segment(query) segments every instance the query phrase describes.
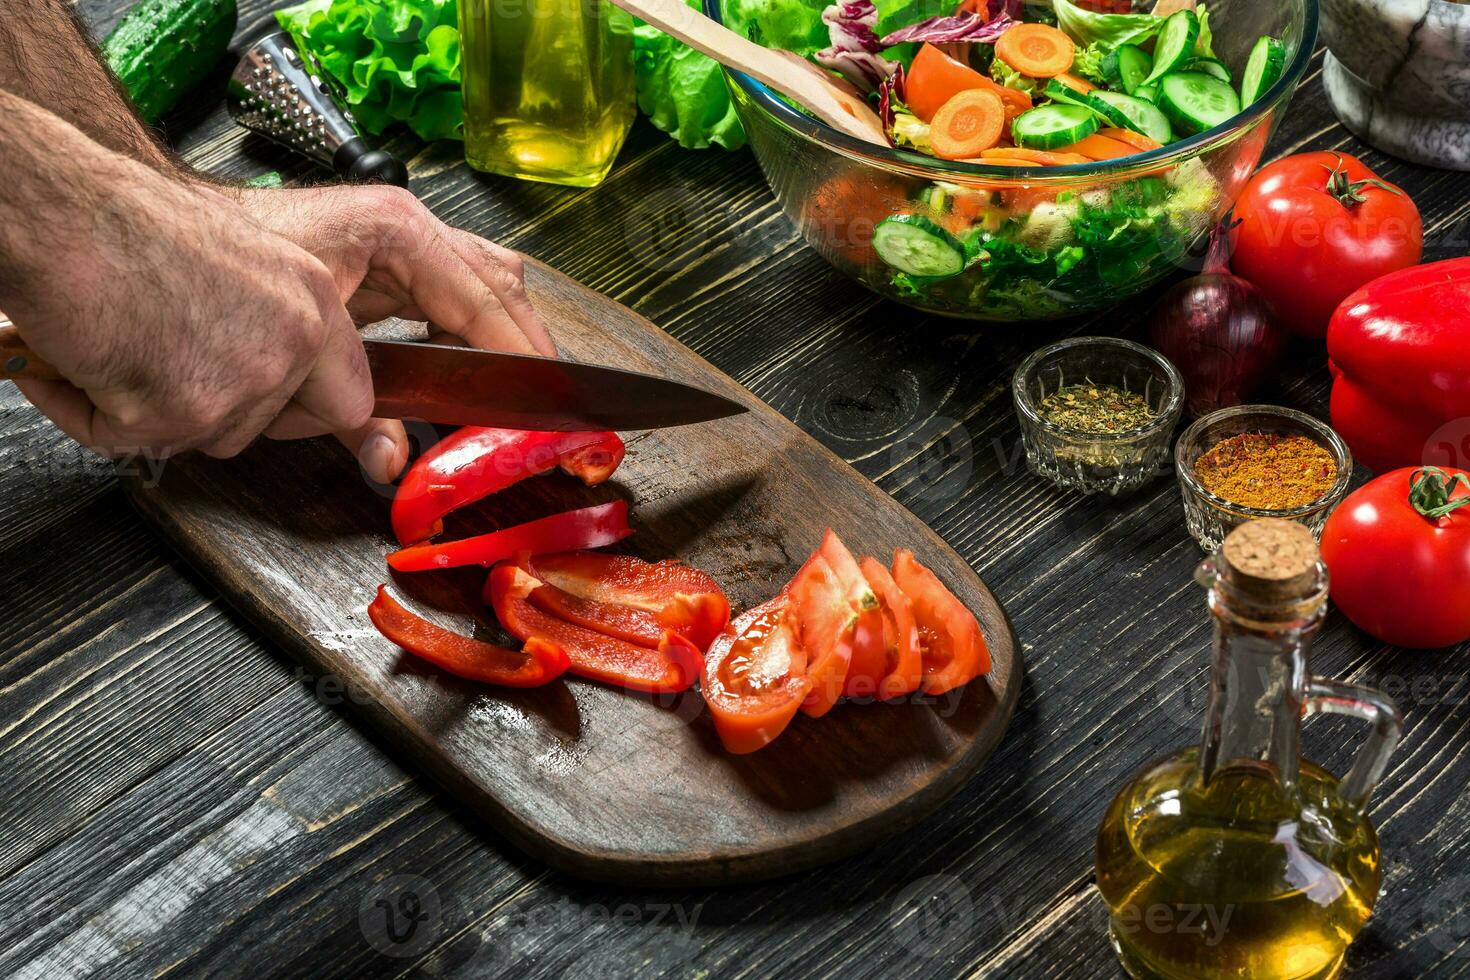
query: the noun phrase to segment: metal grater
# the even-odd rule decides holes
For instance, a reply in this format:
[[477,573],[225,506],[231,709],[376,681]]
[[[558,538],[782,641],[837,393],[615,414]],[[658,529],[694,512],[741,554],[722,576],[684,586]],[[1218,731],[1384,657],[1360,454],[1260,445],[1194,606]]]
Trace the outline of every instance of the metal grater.
[[236,123],[300,153],[315,162],[350,179],[383,182],[407,187],[407,172],[403,163],[384,151],[371,148],[357,131],[350,112],[340,107],[318,66],[316,73],[311,72],[287,34],[278,32],[265,36],[247,50],[231,76],[227,91],[227,106]]

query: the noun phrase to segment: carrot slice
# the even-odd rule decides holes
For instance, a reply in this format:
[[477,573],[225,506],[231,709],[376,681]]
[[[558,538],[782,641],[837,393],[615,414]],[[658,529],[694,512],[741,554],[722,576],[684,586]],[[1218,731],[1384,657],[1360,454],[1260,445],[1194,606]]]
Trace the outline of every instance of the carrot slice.
[[999,96],[987,89],[961,91],[947,100],[935,115],[931,124],[930,139],[934,154],[941,159],[957,160],[973,156],[994,146],[1000,139],[1005,129],[1005,107]]
[[1019,73],[1033,77],[1051,77],[1067,72],[1073,65],[1075,50],[1074,42],[1063,31],[1048,25],[1022,22],[1006,30],[995,44],[995,54]]
[[993,159],[1015,159],[1043,165],[1065,165],[1091,162],[1091,158],[1075,152],[1045,151],[1016,147],[988,149],[980,153],[983,162],[989,162]]
[[1098,86],[1083,78],[1068,72],[1063,72],[1054,76],[1057,81],[1076,91],[1084,94],[1096,90]]
[[1073,144],[1059,148],[1056,152],[1060,153],[1077,154],[1096,161],[1120,158],[1136,154],[1140,151],[1130,144],[1095,133]]
[[1131,130],[1118,128],[1101,128],[1097,134],[1107,138],[1124,142],[1140,151],[1150,151],[1162,148],[1162,144],[1142,134]]

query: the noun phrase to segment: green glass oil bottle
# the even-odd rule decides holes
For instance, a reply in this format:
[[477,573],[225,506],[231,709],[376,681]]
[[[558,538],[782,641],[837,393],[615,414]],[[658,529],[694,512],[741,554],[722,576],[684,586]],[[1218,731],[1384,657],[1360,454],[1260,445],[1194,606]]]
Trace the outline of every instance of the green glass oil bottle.
[[[1305,980],[1338,976],[1348,947],[1369,918],[1380,887],[1379,844],[1365,813],[1366,802],[1403,730],[1395,704],[1377,691],[1309,675],[1307,649],[1327,609],[1327,576],[1310,530],[1289,521],[1265,520],[1243,525],[1232,533],[1216,556],[1201,564],[1197,577],[1207,587],[1216,629],[1210,696],[1200,745],[1155,762],[1127,783],[1110,805],[1099,830],[1096,859],[1096,882],[1109,911],[1111,940],[1126,970],[1134,977],[1168,980]],[[1350,773],[1342,780],[1300,757],[1300,719],[1312,712],[1345,714],[1367,721],[1371,731]]]
[[606,177],[632,123],[635,112],[631,17],[605,0],[459,0],[466,161],[475,169],[519,178],[583,187],[595,186]]

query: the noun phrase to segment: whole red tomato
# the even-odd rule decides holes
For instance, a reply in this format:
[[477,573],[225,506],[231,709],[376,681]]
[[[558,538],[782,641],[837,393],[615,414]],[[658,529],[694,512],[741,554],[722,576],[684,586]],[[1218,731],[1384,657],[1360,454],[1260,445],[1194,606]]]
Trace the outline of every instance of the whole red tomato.
[[1324,151],[1291,156],[1266,166],[1251,179],[1234,210],[1239,222],[1232,235],[1232,271],[1254,284],[1274,307],[1279,324],[1296,334],[1324,338],[1333,311],[1352,291],[1384,274],[1416,264],[1422,256],[1422,221],[1417,207],[1402,189],[1382,181],[1357,159],[1346,154]]
[[1440,648],[1470,639],[1470,474],[1461,469],[1411,468],[1397,469],[1370,482],[1345,499],[1328,520],[1322,535],[1322,556],[1329,568],[1331,599],[1351,621],[1374,637],[1392,645],[1415,648]]

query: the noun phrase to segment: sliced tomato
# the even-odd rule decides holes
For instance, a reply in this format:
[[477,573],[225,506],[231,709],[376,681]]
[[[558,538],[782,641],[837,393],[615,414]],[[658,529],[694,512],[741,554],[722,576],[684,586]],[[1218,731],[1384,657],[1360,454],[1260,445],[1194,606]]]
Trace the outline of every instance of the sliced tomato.
[[548,683],[563,674],[570,665],[568,654],[558,644],[539,637],[527,638],[523,651],[513,651],[466,636],[433,624],[409,611],[383,585],[367,609],[370,620],[385,637],[411,653],[463,678],[510,687],[534,687]]
[[544,610],[576,624],[642,645],[658,647],[666,630],[674,630],[704,651],[728,625],[730,612],[728,599],[710,575],[676,561],[646,562],[635,557],[580,551],[538,556],[519,564],[548,587],[534,592],[531,601]]
[[886,672],[876,685],[876,696],[881,700],[887,700],[911,693],[920,687],[923,677],[920,636],[911,601],[899,588],[888,570],[872,557],[864,557],[860,564],[861,570],[877,597],[881,607],[883,647]]
[[571,674],[635,690],[656,693],[674,693],[688,689],[694,682],[703,666],[700,651],[674,630],[666,630],[657,649],[635,644],[565,621],[535,606],[529,598],[542,583],[517,565],[506,563],[493,569],[486,583],[486,600],[492,605],[501,624],[514,635],[526,641],[536,636],[557,643],[567,651]]
[[704,665],[701,688],[723,746],[734,755],[755,752],[773,741],[789,724],[811,689],[811,681],[805,676],[807,659],[802,647],[790,597],[786,593],[738,617],[712,645]]
[[820,545],[785,588],[794,602],[800,640],[808,655],[807,673],[813,688],[801,710],[814,718],[826,714],[842,695],[855,655],[871,664],[875,649],[881,658],[881,622],[877,602],[848,549],[829,528]]
[[818,551],[838,576],[844,594],[857,616],[852,633],[852,651],[847,672],[844,678],[841,695],[851,697],[873,697],[880,681],[887,672],[887,662],[884,646],[882,614],[879,601],[851,552],[830,527],[825,533]]
[[900,549],[895,552],[892,571],[893,579],[910,601],[919,631],[922,651],[923,689],[928,694],[941,694],[965,684],[978,676],[989,673],[991,665],[988,649],[976,618],[943,584],[931,571],[917,561],[911,551]]

